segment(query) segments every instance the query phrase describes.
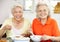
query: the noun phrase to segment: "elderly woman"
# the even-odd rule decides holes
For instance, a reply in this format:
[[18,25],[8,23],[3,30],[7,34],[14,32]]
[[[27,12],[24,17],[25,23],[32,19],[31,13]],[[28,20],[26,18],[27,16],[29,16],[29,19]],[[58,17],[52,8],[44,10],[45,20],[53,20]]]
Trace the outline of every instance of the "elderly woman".
[[[37,17],[33,20],[32,26],[33,34],[35,35],[39,35],[43,37],[41,39],[43,40],[40,42],[52,42],[50,41],[53,40],[55,37],[60,36],[59,30],[57,24],[57,22],[53,19],[50,17],[50,11],[47,5],[48,4],[40,3],[42,4],[38,4],[36,8]],[[51,40],[50,40],[48,39],[52,39]],[[44,41],[45,40],[47,41]]]
[[6,20],[5,21],[2,26],[0,32],[0,37],[4,34],[6,33],[7,37],[12,37],[10,38],[21,36],[29,36],[26,34],[29,34],[30,24],[29,20],[25,19],[23,16],[23,9],[21,5],[19,6],[14,6],[12,9],[12,13],[13,17]]

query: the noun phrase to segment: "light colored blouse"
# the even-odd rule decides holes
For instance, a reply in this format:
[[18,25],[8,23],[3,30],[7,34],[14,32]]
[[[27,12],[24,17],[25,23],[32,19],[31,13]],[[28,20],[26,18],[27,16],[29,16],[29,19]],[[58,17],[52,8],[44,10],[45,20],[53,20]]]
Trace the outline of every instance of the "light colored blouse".
[[20,35],[24,33],[25,34],[28,32],[30,28],[30,24],[29,20],[25,19],[24,20],[24,25],[20,28],[22,29],[16,29],[13,24],[12,22],[12,18],[10,18],[6,20],[3,24],[1,28],[1,29],[6,25],[10,25],[12,27],[11,30],[7,30],[5,31],[7,35],[7,37],[14,37]]

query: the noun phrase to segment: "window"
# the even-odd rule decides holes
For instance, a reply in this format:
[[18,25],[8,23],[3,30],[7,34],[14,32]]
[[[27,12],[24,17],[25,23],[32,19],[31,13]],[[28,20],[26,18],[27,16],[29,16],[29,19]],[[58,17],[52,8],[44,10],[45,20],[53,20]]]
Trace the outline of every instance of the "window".
[[32,10],[34,5],[33,4],[33,0],[24,0],[24,11],[31,11]]

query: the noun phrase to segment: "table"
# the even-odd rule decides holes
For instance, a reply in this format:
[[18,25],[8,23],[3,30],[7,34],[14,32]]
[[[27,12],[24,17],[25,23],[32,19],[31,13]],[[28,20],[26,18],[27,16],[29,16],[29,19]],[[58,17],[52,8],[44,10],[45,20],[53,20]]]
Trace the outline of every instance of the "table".
[[[0,38],[0,42],[7,42],[7,39],[6,38],[2,38],[1,40]],[[60,41],[51,41],[54,42],[60,42]],[[33,42],[31,39],[30,42]]]

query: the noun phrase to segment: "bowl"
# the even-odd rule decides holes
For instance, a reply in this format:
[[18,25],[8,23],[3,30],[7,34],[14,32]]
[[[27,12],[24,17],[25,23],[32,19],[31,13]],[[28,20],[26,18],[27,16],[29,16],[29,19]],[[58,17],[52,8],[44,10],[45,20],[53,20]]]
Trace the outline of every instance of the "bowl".
[[20,37],[16,38],[12,41],[17,42],[30,42],[30,38],[28,37],[21,37],[19,38]]
[[37,35],[31,35],[30,37],[32,41],[36,42],[40,42],[41,41],[41,37],[43,36]]

